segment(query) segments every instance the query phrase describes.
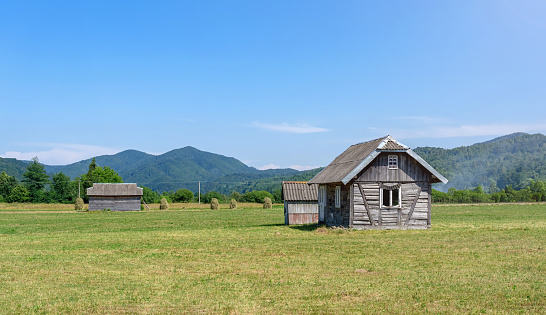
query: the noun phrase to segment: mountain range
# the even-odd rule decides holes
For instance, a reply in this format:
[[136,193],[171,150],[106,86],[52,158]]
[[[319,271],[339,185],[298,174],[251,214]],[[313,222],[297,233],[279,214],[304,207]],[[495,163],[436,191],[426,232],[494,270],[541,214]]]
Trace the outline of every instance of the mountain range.
[[[128,150],[112,155],[96,156],[96,164],[100,166],[107,166],[113,169],[123,178],[124,182],[134,182],[160,192],[186,188],[194,191],[198,191],[200,183],[202,191],[213,190],[229,194],[237,187],[236,191],[243,192],[254,189],[260,185],[260,180],[268,178],[289,178],[293,176],[308,173],[290,169],[283,169],[261,170],[251,167],[232,157],[201,151],[193,147],[188,146],[180,149],[176,149],[160,155],[153,155],[135,150]],[[92,159],[87,159],[72,164],[61,166],[44,165],[48,174],[53,174],[61,172],[73,179],[87,172]],[[20,181],[26,169],[27,162],[8,158],[0,158],[0,172],[4,171]],[[264,186],[271,186],[265,181]],[[315,175],[308,175],[309,179]]]
[[[124,182],[134,182],[160,192],[186,188],[196,192],[201,183],[201,191],[213,190],[226,194],[236,191],[243,193],[252,190],[266,190],[272,192],[280,187],[282,180],[309,180],[321,170],[321,168],[302,172],[292,169],[259,170],[248,166],[235,158],[198,150],[189,146],[159,155],[153,155],[134,150],[128,150],[112,155],[96,156],[96,163],[100,166],[107,166],[115,170],[123,178]],[[447,149],[432,147],[419,147],[413,150],[449,179],[448,185],[435,185],[436,189],[445,191],[451,187],[459,189],[471,188],[480,185],[484,186],[485,190],[501,188],[510,185],[517,189],[525,187],[531,179],[546,180],[546,136],[539,134],[516,133],[473,145]],[[91,159],[87,159],[79,162],[63,166],[44,166],[49,175],[61,172],[73,179],[78,176],[87,172]],[[4,171],[20,181],[26,169],[27,162],[9,158],[0,158],[0,172]]]
[[451,187],[458,189],[472,188],[482,185],[485,191],[496,191],[510,185],[516,189],[526,188],[531,179],[538,180],[546,180],[546,136],[539,134],[514,133],[470,146],[464,146],[451,149],[446,149],[431,147],[420,147],[413,150],[449,180],[448,185],[437,185],[435,189],[445,191]]

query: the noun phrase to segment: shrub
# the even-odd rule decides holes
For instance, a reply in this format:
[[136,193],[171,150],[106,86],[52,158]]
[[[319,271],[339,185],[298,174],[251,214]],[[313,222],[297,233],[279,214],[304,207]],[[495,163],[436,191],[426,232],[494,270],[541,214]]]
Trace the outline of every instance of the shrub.
[[14,187],[10,194],[6,200],[6,201],[11,203],[16,202],[25,202],[29,201],[29,194],[28,190],[24,187],[20,185],[16,185],[18,186]]
[[146,204],[158,203],[160,200],[161,199],[158,193],[147,187],[143,186],[143,194],[142,198]]
[[183,203],[192,202],[194,198],[194,196],[193,192],[187,189],[178,189],[174,194],[172,198],[173,200],[173,202],[181,202]]
[[220,202],[224,202],[225,199],[223,195],[215,191],[210,191],[206,193],[201,195],[201,202],[205,203],[209,203],[211,202],[213,198],[215,198]]
[[84,202],[82,198],[77,198],[75,201],[75,210],[83,210],[84,208]]
[[271,198],[267,197],[265,197],[264,200],[263,209],[272,209],[272,202]]
[[167,202],[166,198],[162,198],[160,202],[160,210],[168,210],[169,208],[168,202]]
[[270,193],[266,191],[250,191],[252,192],[247,192],[242,195],[241,196],[239,200],[241,202],[246,202],[263,203],[264,198],[267,197],[271,199],[273,199],[273,195]]
[[219,208],[219,203],[217,198],[212,198],[211,203],[211,209],[214,210],[218,210]]
[[230,209],[236,209],[237,207],[237,201],[235,199],[231,199],[230,204]]

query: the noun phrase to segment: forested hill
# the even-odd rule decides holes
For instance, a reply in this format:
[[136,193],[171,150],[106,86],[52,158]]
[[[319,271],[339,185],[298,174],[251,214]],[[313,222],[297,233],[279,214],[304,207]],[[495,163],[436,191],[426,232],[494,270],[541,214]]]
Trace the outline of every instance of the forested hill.
[[477,144],[449,149],[429,147],[420,147],[413,150],[442,174],[450,180],[447,185],[439,185],[434,188],[445,191],[452,186],[458,189],[472,188],[482,185],[486,191],[500,189],[511,184],[516,190],[526,187],[531,179],[546,180],[546,136],[539,134],[516,133]]
[[[319,169],[302,172],[291,169],[268,170],[262,171],[246,165],[235,158],[202,151],[192,147],[186,147],[155,156],[134,150],[127,150],[114,155],[97,156],[96,163],[100,166],[107,166],[113,169],[123,178],[124,182],[133,182],[160,192],[186,188],[196,192],[200,181],[202,192],[212,190],[226,194],[236,191],[243,193],[252,190],[264,190],[272,192],[280,188],[282,180],[309,180],[321,170]],[[521,189],[528,185],[530,179],[546,180],[546,135],[518,133],[469,146],[447,149],[428,147],[420,147],[413,150],[450,180],[447,185],[435,185],[435,189],[446,191],[451,187],[459,189],[471,188],[482,185],[486,191],[511,185],[516,189]],[[78,176],[87,172],[91,160],[86,160],[64,166],[44,166],[50,175],[61,172],[73,179]],[[0,157],[0,172],[4,171],[20,181],[26,170],[27,162]]]
[[[207,152],[189,146],[180,149],[176,149],[157,156],[134,150],[127,150],[114,155],[96,156],[96,163],[100,166],[107,166],[113,169],[123,178],[124,182],[133,182],[160,192],[186,188],[197,192],[200,181],[202,191],[207,191],[214,188],[223,193],[231,193],[234,187],[245,189],[268,186],[260,184],[268,178],[276,177],[281,178],[290,178],[303,172],[292,169],[258,170],[243,163],[235,158]],[[63,166],[45,166],[46,171],[51,175],[61,172],[73,179],[87,172],[91,159]],[[22,181],[22,175],[26,170],[27,162],[12,159],[0,158],[0,172],[4,171],[18,180]],[[280,181],[276,187],[280,190]]]

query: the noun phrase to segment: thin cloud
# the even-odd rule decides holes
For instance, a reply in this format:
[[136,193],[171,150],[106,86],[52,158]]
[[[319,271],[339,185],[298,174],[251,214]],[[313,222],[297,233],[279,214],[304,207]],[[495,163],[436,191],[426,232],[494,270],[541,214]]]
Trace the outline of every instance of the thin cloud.
[[280,169],[280,166],[273,164],[269,164],[258,168],[260,170],[279,169]]
[[299,171],[303,171],[308,170],[319,168],[321,166],[317,166],[301,165],[292,165],[288,167]]
[[265,124],[257,122],[254,122],[253,126],[258,128],[275,131],[290,133],[309,133],[326,132],[330,130],[323,128],[320,127],[316,127],[306,124],[291,125],[286,123],[276,124]]
[[119,152],[119,150],[105,147],[91,145],[71,144],[45,143],[39,144],[31,144],[37,146],[44,147],[49,149],[38,151],[24,152],[10,151],[0,156],[6,158],[15,158],[19,160],[31,160],[32,158],[37,156],[40,162],[49,165],[66,165],[96,156],[114,154]]

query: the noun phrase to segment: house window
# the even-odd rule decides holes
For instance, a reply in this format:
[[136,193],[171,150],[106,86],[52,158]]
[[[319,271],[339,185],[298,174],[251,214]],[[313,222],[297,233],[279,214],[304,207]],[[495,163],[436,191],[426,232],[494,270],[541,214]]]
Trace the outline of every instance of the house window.
[[401,202],[400,204],[401,196],[401,190],[402,189],[399,188],[395,189],[391,189],[393,190],[385,189],[381,189],[381,196],[382,204],[381,202],[382,207],[401,207]]
[[340,208],[341,206],[341,186],[336,186],[335,189],[335,206],[336,208]]
[[397,169],[398,167],[398,156],[396,155],[389,155],[388,158],[388,168],[391,169]]

